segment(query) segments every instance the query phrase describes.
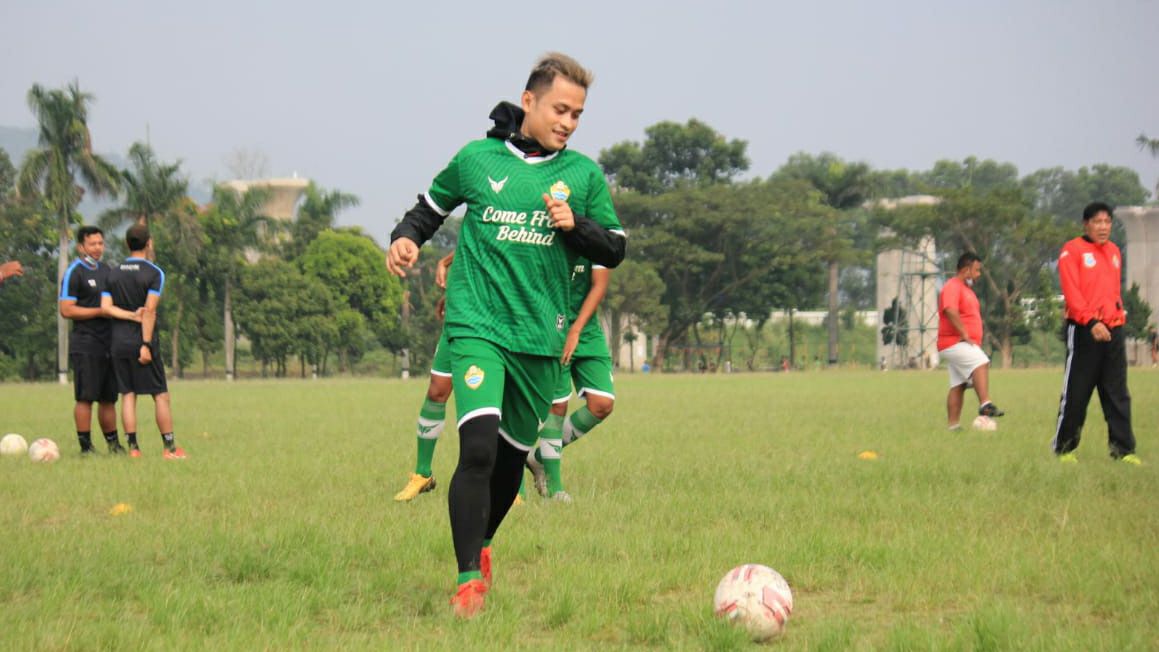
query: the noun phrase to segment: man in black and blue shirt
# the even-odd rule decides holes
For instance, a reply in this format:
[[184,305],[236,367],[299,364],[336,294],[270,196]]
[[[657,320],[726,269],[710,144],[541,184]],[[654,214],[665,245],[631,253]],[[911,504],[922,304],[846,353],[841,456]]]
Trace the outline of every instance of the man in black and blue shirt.
[[[163,270],[148,259],[153,243],[147,227],[137,223],[126,231],[126,242],[131,254],[121,264],[110,271],[107,290],[102,295],[102,310],[112,318],[111,357],[119,391],[122,396],[122,420],[132,457],[141,457],[137,441],[136,397],[140,394],[153,395],[156,422],[164,443],[163,458],[168,459],[184,459],[186,455],[182,449],[176,447],[173,432],[173,423],[164,367],[159,354],[156,326],[156,313],[164,286],[165,276]],[[140,311],[139,323],[132,317]]]
[[94,451],[91,439],[92,408],[94,402],[98,403],[98,420],[110,453],[125,453],[119,441],[116,422],[117,387],[110,360],[111,324],[101,311],[101,293],[105,290],[109,269],[101,260],[105,246],[102,230],[94,226],[83,226],[78,229],[76,239],[79,256],[67,269],[63,277],[59,299],[59,310],[62,317],[73,321],[72,335],[69,339],[69,357],[74,376],[74,390],[75,400],[74,417],[78,440],[83,455]]

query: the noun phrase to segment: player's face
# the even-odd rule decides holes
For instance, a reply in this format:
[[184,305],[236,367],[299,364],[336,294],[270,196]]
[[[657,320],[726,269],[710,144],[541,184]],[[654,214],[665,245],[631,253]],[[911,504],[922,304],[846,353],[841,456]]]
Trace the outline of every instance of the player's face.
[[977,280],[982,274],[982,263],[979,261],[974,261],[971,266],[969,276],[969,278],[972,282]]
[[1104,244],[1109,240],[1113,221],[1109,214],[1105,212],[1100,212],[1084,223],[1084,231],[1088,238],[1089,238],[1097,244]]
[[537,96],[530,91],[524,91],[522,98],[522,105],[525,115],[521,131],[527,136],[533,139],[551,151],[557,151],[563,148],[571,135],[577,128],[586,98],[586,90],[581,86],[562,76],[557,75],[554,79],[551,87]]
[[98,262],[102,258],[105,247],[103,236],[100,234],[90,234],[82,242],[78,244],[78,250],[81,255],[90,257]]

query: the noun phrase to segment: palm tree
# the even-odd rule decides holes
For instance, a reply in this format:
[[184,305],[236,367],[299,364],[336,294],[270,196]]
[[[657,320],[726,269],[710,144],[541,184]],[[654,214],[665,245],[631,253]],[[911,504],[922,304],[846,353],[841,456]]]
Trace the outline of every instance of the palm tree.
[[261,188],[252,189],[242,193],[224,186],[214,187],[212,203],[202,217],[202,224],[206,238],[209,269],[220,281],[223,292],[224,339],[226,372],[227,381],[235,378],[235,354],[236,332],[233,319],[232,290],[238,279],[238,272],[244,264],[246,251],[260,248],[266,242],[272,241],[261,237],[265,230],[278,226],[277,222],[262,214],[261,210],[268,198],[268,192]]
[[774,174],[773,178],[801,179],[809,181],[821,194],[822,201],[836,212],[826,231],[826,239],[819,253],[828,266],[828,364],[836,364],[838,339],[838,301],[840,265],[854,261],[866,252],[857,251],[854,240],[857,230],[857,216],[854,211],[873,195],[873,179],[870,167],[864,163],[848,163],[828,152],[815,157],[803,152],[790,157],[789,161]]
[[[41,195],[49,209],[57,218],[59,240],[58,287],[69,264],[70,229],[80,218],[75,210],[83,194],[83,188],[77,185],[77,179],[95,195],[115,194],[119,187],[119,176],[115,167],[93,152],[87,121],[88,106],[94,98],[91,94],[82,92],[75,81],[63,90],[48,90],[34,83],[27,96],[27,101],[39,124],[38,147],[27,154],[19,172],[18,190],[23,196]],[[62,384],[67,383],[68,351],[68,322],[58,315],[58,379]]]
[[309,245],[321,232],[334,226],[335,215],[341,210],[359,205],[359,198],[354,195],[334,190],[328,191],[320,188],[312,182],[306,188],[302,202],[298,208],[296,218],[290,228],[291,238],[286,245],[284,254],[288,260],[300,257]]
[[157,161],[154,152],[148,144],[137,142],[130,147],[129,156],[132,168],[120,172],[124,201],[122,206],[105,212],[101,217],[102,226],[112,229],[130,220],[149,227],[154,219],[164,219],[179,208],[186,196],[189,180],[180,175],[180,163],[166,164]]

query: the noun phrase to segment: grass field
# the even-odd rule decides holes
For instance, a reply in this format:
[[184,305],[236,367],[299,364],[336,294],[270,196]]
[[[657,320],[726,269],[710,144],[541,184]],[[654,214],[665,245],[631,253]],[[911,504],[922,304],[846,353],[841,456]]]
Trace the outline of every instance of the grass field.
[[[789,374],[621,376],[616,414],[565,453],[565,477],[576,502],[569,506],[533,499],[511,513],[495,541],[495,583],[484,615],[471,622],[454,621],[447,604],[456,577],[446,512],[446,489],[459,448],[452,430],[443,436],[434,465],[440,488],[407,505],[391,502],[414,462],[413,426],[426,380],[186,382],[172,384],[178,440],[191,455],[185,462],[164,462],[155,430],[142,427],[145,459],[79,458],[71,428],[71,390],[55,385],[0,385],[0,431],[56,438],[66,456],[54,465],[0,459],[0,650],[196,650],[743,649],[750,645],[743,633],[712,618],[710,598],[725,571],[745,561],[771,565],[788,578],[797,604],[786,635],[771,645],[787,650],[1159,650],[1159,447],[1159,371],[1131,370],[1130,383],[1143,468],[1112,463],[1106,456],[1105,428],[1095,399],[1076,467],[1059,465],[1049,453],[1061,370],[995,372],[994,397],[1008,412],[996,434],[944,430],[945,372],[828,372]],[[867,448],[880,453],[876,462],[856,458]],[[120,502],[132,511],[112,514]]]

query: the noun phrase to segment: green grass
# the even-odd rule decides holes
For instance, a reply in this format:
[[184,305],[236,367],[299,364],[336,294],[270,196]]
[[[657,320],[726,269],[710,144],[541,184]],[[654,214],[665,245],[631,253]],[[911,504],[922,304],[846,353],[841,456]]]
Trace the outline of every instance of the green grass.
[[[1060,370],[995,372],[994,397],[1008,412],[997,433],[944,431],[945,372],[619,376],[617,409],[609,421],[564,454],[570,507],[533,498],[512,512],[495,541],[496,583],[483,616],[471,622],[456,622],[448,610],[456,573],[444,500],[458,449],[452,427],[440,443],[434,466],[440,488],[407,505],[391,501],[414,463],[413,425],[425,388],[424,380],[185,382],[172,385],[178,440],[192,456],[180,463],[161,461],[159,436],[143,427],[144,459],[79,458],[71,428],[71,389],[53,385],[0,385],[0,431],[56,438],[66,455],[53,466],[0,458],[0,650],[278,649],[745,649],[745,635],[710,616],[715,583],[730,568],[745,561],[768,564],[785,575],[795,592],[795,611],[778,650],[1150,650],[1159,648],[1159,472],[1154,436],[1159,418],[1159,371],[1131,370],[1135,428],[1146,467],[1110,463],[1097,399],[1092,404],[1078,466],[1059,465],[1048,452],[1062,374]],[[881,454],[876,462],[856,459],[867,448]],[[128,514],[109,514],[118,502],[132,505]]]

